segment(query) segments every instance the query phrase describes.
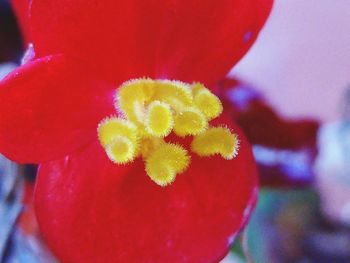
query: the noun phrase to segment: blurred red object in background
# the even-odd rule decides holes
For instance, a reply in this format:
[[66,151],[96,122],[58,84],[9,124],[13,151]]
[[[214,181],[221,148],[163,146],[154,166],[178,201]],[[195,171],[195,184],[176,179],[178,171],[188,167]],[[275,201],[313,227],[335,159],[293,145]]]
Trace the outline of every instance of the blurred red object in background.
[[317,121],[308,119],[294,120],[287,120],[282,117],[265,101],[263,96],[248,84],[237,79],[233,78],[226,78],[219,83],[217,87],[217,92],[224,104],[224,108],[228,110],[233,120],[241,126],[245,133],[250,143],[254,145],[254,152],[259,168],[261,185],[266,186],[291,187],[309,185],[313,180],[313,176],[312,166],[317,153],[316,141],[319,124]]

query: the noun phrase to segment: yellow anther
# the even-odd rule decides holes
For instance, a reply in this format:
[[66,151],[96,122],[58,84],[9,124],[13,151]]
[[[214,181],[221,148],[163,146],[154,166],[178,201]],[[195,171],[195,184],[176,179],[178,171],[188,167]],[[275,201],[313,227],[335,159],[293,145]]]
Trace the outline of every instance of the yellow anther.
[[202,84],[200,83],[196,83],[196,82],[192,84],[191,87],[193,95],[194,96],[196,95],[198,91],[204,90],[208,89]]
[[150,101],[153,96],[154,92],[154,81],[150,79],[135,79],[137,80],[128,81],[121,85],[117,92],[116,108],[122,112],[129,121],[138,122],[142,121],[143,115],[143,111],[146,104]]
[[187,109],[180,113],[181,114],[176,115],[175,119],[174,132],[179,136],[183,137],[189,135],[196,135],[203,132],[207,129],[208,125],[207,119],[205,117],[200,110],[199,110],[195,108],[187,108]]
[[106,152],[110,160],[118,164],[124,164],[134,160],[136,156],[136,152],[137,150],[134,143],[128,138],[126,137],[120,136],[116,136],[113,141],[106,146]]
[[163,139],[159,138],[150,137],[146,138],[145,138],[142,140],[141,155],[143,159],[147,159],[151,152],[158,148],[161,145],[165,143]]
[[104,147],[112,142],[116,136],[121,136],[129,138],[136,146],[138,137],[137,132],[137,127],[131,122],[130,121],[115,117],[109,117],[111,118],[106,118],[99,123],[98,128],[98,137],[100,142]]
[[148,107],[148,109],[145,118],[145,126],[148,133],[156,137],[164,137],[168,135],[169,135],[172,130],[174,122],[171,108],[168,104],[158,101],[153,101]]
[[195,105],[198,109],[202,111],[208,120],[211,120],[219,116],[222,112],[223,108],[221,103],[218,97],[216,96],[203,86],[200,84],[196,84],[192,86],[194,97],[194,101]]
[[177,174],[184,172],[187,168],[189,164],[190,158],[187,153],[187,151],[180,146],[173,144],[168,144],[164,143],[150,153],[149,157],[146,160],[146,171],[150,178],[156,183],[161,186],[166,186],[172,183],[175,179]]
[[165,102],[169,104],[176,109],[180,109],[182,107],[187,107],[192,105],[193,103],[193,99],[190,86],[184,83],[177,81],[159,80],[161,81],[156,81],[155,84],[157,87],[154,95],[155,99]]
[[222,127],[217,127],[215,128],[211,128],[199,135],[195,137],[192,143],[191,147],[192,151],[201,156],[209,156],[219,154],[224,158],[229,160],[234,158],[238,154],[239,142],[238,138],[236,134],[232,134],[228,128]]

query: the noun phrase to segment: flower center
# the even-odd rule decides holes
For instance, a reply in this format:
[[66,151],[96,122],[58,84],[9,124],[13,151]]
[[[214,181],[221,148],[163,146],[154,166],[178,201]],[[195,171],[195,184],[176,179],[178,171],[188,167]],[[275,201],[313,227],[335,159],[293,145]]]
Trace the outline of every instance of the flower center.
[[190,155],[182,145],[166,142],[165,138],[172,132],[179,137],[192,136],[191,151],[200,156],[205,157],[218,154],[229,161],[237,155],[239,143],[237,136],[224,126],[215,127],[209,126],[209,121],[219,116],[222,112],[222,104],[217,97],[200,83],[189,84],[177,81],[142,79],[135,79],[122,84],[116,92],[116,109],[121,117],[114,116],[106,118],[98,124],[98,137],[110,160],[117,164],[127,164],[139,157],[143,157],[146,172],[151,179],[160,186],[170,185],[175,179],[177,174],[184,172],[190,164]]

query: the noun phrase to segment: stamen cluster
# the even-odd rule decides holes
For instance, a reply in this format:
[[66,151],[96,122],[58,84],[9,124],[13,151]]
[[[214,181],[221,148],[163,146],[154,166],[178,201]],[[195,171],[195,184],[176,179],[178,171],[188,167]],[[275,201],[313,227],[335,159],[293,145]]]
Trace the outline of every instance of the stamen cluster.
[[201,84],[195,83],[191,85],[178,81],[143,79],[135,79],[122,84],[117,91],[115,105],[120,117],[115,116],[107,118],[101,121],[98,127],[98,137],[110,160],[118,164],[123,164],[131,162],[138,157],[142,157],[145,162],[145,169],[149,177],[160,186],[170,185],[175,179],[177,174],[184,172],[189,167],[190,157],[187,151],[180,145],[166,142],[165,138],[172,132],[179,137],[193,136],[191,147],[192,152],[204,157],[219,154],[224,158],[229,160],[237,156],[238,146],[238,137],[225,127],[211,127],[208,122],[222,114],[222,104],[217,97]]

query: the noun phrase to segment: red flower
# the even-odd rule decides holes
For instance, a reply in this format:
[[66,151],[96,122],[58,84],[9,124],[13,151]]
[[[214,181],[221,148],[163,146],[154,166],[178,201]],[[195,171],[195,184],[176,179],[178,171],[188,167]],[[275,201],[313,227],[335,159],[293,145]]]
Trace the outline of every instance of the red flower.
[[[37,216],[44,237],[62,262],[216,262],[226,253],[236,234],[245,223],[256,201],[257,187],[255,167],[248,144],[237,127],[223,115],[210,121],[221,113],[221,106],[214,95],[200,85],[163,81],[173,79],[192,83],[199,82],[209,86],[223,76],[243,55],[253,43],[271,8],[272,0],[174,1],[155,0],[125,1],[107,0],[103,1],[71,0],[52,1],[33,0],[30,9],[31,36],[37,58],[19,68],[3,81],[0,88],[0,150],[9,158],[20,162],[41,163],[35,194]],[[126,81],[145,76],[156,80],[140,79],[128,82],[116,93],[116,88]],[[232,159],[236,153],[236,136],[232,132],[237,133],[241,144],[237,157]],[[119,115],[111,119],[106,117],[116,114],[114,102],[117,95]],[[119,127],[110,138],[109,125]],[[184,107],[186,96],[190,96],[192,106]],[[186,134],[195,135],[191,144],[192,136],[181,139]],[[209,128],[224,125],[230,128]],[[156,101],[149,101],[149,97],[157,97]],[[191,128],[198,125],[200,132]],[[197,94],[203,95],[203,104]],[[205,157],[217,153],[221,155]]]

